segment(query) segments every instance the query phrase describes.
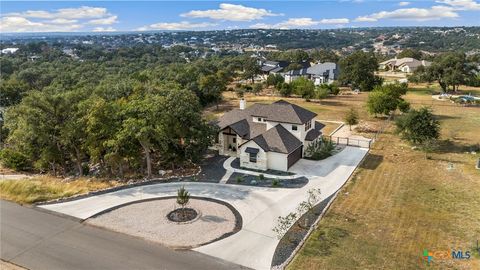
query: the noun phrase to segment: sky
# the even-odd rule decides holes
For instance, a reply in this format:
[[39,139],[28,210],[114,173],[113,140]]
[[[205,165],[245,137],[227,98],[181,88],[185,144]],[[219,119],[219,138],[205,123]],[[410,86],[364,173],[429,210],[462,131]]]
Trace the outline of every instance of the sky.
[[85,1],[9,1],[1,0],[0,5],[0,32],[101,32],[124,31],[181,30],[246,29],[270,28],[279,29],[324,29],[358,27],[419,26],[480,26],[480,0],[435,0],[413,1],[346,0],[288,1],[283,0],[253,1]]

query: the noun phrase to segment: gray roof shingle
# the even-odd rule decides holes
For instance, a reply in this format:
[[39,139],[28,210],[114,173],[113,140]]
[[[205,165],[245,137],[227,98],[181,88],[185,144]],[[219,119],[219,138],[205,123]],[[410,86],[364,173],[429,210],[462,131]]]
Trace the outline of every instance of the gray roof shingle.
[[271,152],[275,152],[288,154],[292,152],[302,145],[302,142],[296,137],[288,131],[282,125],[278,124],[276,126],[268,130],[262,134],[254,138],[253,137],[253,141],[259,145],[264,151]]
[[315,125],[314,128],[309,131],[308,132],[305,137],[305,140],[310,141],[312,141],[319,137],[322,133],[321,130],[325,125],[320,123],[320,122],[315,121]]

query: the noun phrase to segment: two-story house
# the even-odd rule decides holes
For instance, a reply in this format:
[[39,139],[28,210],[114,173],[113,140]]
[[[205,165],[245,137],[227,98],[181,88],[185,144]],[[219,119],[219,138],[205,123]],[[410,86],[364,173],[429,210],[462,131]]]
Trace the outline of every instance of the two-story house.
[[299,106],[282,100],[269,104],[255,104],[247,108],[243,98],[240,102],[240,107],[224,114],[216,123],[219,128],[218,139],[215,147],[220,154],[240,157],[240,166],[253,169],[264,170],[268,169],[286,171],[304,155],[305,148],[311,143],[320,138],[322,125],[314,119],[317,114]]

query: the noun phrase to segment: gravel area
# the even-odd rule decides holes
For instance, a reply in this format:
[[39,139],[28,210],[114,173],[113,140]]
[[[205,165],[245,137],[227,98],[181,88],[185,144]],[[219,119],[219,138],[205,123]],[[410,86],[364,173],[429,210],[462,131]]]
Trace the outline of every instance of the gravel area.
[[202,216],[190,223],[182,224],[177,224],[170,221],[165,216],[177,207],[175,198],[168,198],[140,202],[127,205],[110,211],[88,219],[86,222],[93,225],[103,227],[115,231],[143,238],[151,241],[158,242],[166,246],[173,248],[191,248],[203,245],[220,239],[230,235],[241,229],[241,217],[237,218],[238,212],[236,215],[226,204],[203,199],[195,198],[191,198],[187,207],[197,210]]
[[[306,185],[309,180],[305,177],[299,177],[292,179],[280,179],[264,177],[262,181],[259,176],[250,175],[241,173],[234,172],[229,178],[226,183],[229,184],[245,185],[250,186],[273,187],[280,188],[300,188]],[[273,183],[276,182],[276,184]]]

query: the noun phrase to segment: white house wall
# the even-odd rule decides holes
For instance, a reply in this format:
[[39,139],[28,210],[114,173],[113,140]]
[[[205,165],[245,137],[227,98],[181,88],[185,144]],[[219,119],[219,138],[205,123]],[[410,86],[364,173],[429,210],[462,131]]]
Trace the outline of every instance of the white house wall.
[[[267,158],[268,160],[267,154],[264,150],[253,141],[249,141],[240,147],[240,166],[243,167],[260,170],[266,170],[268,169]],[[248,146],[249,147],[259,149],[259,151],[257,154],[257,162],[255,163],[250,162],[250,157],[249,153],[244,152]]]

